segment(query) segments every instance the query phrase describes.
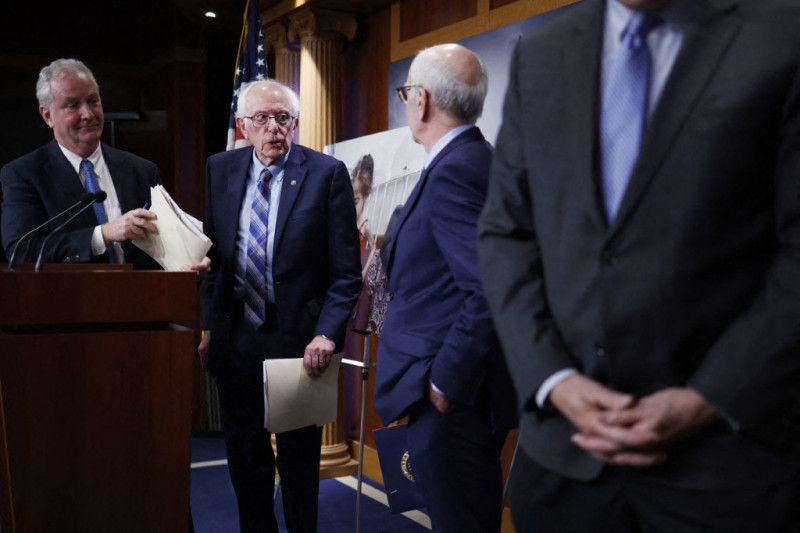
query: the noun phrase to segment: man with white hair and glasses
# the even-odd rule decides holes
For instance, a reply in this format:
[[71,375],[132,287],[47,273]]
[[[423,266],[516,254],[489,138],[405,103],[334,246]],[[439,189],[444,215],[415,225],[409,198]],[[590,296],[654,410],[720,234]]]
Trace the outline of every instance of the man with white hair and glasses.
[[241,532],[278,531],[272,504],[276,466],[280,475],[285,519],[289,532],[316,532],[321,427],[310,426],[276,435],[278,458],[273,455],[269,431],[264,428],[264,394],[261,363],[268,358],[302,357],[309,376],[318,376],[327,370],[334,350],[342,345],[346,321],[361,290],[361,266],[353,191],[347,169],[341,161],[291,142],[299,114],[299,100],[293,90],[273,80],[244,84],[239,95],[235,122],[252,146],[213,155],[207,161],[205,232],[215,244],[210,251],[211,271],[205,281],[204,308],[204,335],[199,349],[201,361],[215,378],[219,389],[230,476],[237,496]]

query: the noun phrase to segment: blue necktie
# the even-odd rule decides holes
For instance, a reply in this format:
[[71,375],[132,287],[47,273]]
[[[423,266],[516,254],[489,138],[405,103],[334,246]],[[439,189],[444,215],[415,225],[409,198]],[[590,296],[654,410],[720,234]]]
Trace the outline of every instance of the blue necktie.
[[[81,161],[81,167],[84,172],[85,189],[90,193],[95,193],[100,190],[98,181],[91,161],[85,159]],[[105,208],[102,202],[95,202],[93,205],[97,220],[100,225],[107,223],[108,219]],[[114,263],[113,243],[111,243],[108,248],[109,260],[110,263]]]
[[245,271],[244,312],[244,319],[255,328],[259,327],[265,320],[265,304],[267,300],[266,261],[266,249],[268,234],[268,228],[270,193],[270,181],[272,176],[268,169],[264,169],[259,176],[251,207],[251,215],[247,248],[247,259]]
[[[97,178],[95,174],[92,162],[86,159],[81,161],[81,166],[84,171],[85,190],[90,193],[95,193],[100,190]],[[104,206],[102,202],[94,202],[93,207],[99,224],[105,224],[108,220]]]
[[649,31],[660,23],[661,19],[655,15],[635,11],[623,32],[620,47],[610,65],[607,73],[601,112],[600,131],[603,198],[608,222],[614,220],[631,176],[639,151],[646,124],[648,104],[651,57],[645,40]]

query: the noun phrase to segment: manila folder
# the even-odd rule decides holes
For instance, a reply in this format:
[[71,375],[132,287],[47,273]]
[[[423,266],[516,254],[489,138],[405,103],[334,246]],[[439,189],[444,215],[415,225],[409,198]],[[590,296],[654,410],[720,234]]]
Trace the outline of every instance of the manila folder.
[[280,433],[311,425],[321,426],[334,421],[337,413],[338,376],[343,353],[332,354],[330,367],[321,375],[313,378],[308,376],[303,366],[303,358],[271,359],[263,361],[265,404],[265,427],[273,433]]

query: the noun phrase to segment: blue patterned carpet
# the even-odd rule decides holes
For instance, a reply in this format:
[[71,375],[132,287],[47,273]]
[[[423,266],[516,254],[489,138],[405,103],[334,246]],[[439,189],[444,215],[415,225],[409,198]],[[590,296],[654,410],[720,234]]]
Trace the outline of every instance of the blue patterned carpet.
[[[224,441],[220,438],[196,437],[192,439],[191,504],[195,533],[235,533],[239,531],[235,497],[225,464],[218,464],[225,461]],[[420,533],[429,531],[430,527],[426,516],[421,511],[395,515],[390,513],[382,486],[364,477],[361,500],[360,531],[366,533]],[[357,478],[353,476],[320,481],[319,516],[318,531],[322,533],[351,533],[356,531]],[[279,493],[275,508],[280,528],[285,531]]]

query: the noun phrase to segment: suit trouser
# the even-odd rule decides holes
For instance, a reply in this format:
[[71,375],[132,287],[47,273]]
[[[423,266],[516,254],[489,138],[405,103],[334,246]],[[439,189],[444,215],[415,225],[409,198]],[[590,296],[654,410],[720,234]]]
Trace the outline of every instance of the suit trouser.
[[473,532],[490,533],[499,531],[502,517],[502,473],[500,456],[507,432],[496,434],[492,432],[488,407],[482,406],[475,408],[454,402],[445,414],[440,413],[426,398],[410,416],[407,438],[412,471],[423,492],[427,510],[434,531],[448,533],[460,533]]
[[228,359],[216,376],[224,428],[229,472],[237,498],[241,532],[246,533],[279,532],[273,509],[273,495],[276,466],[281,479],[281,492],[287,529],[293,533],[308,533],[317,531],[319,470],[322,428],[311,426],[288,432],[276,434],[277,454],[275,458],[270,441],[270,432],[264,429],[264,396],[262,370],[262,360],[270,356],[276,357],[294,355],[299,345],[302,355],[302,346],[282,338],[274,321],[268,321],[256,333],[241,324],[233,336],[236,340],[222,356]]
[[733,533],[800,532],[800,481],[796,478],[770,484],[755,479],[750,487],[728,487],[715,490],[676,486],[646,475],[640,469],[607,467],[596,480],[585,482],[569,479],[545,469],[519,448],[515,461],[511,491],[511,511],[516,530],[520,533],[537,532],[550,533],[573,532],[656,533],[681,533],[706,532]]

